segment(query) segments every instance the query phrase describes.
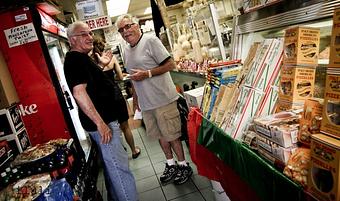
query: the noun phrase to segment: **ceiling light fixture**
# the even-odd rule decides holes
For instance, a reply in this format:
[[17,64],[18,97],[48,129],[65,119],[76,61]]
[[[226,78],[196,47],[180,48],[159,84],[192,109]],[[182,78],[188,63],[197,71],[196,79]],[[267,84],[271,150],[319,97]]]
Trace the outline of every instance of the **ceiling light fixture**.
[[128,11],[129,6],[130,2],[130,0],[120,0],[119,4],[118,2],[114,0],[108,0],[110,1],[106,1],[106,3],[108,14],[111,17],[118,16],[124,14],[126,14]]

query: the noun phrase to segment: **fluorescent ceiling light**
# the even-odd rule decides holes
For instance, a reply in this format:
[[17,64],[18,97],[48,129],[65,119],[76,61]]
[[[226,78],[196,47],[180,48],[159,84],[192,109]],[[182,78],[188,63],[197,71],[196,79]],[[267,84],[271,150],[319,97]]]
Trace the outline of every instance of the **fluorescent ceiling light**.
[[151,14],[152,12],[151,7],[147,7],[144,12],[144,14]]
[[106,3],[108,14],[111,17],[118,16],[124,14],[126,14],[128,11],[129,6],[130,2],[130,0],[120,0],[118,4],[116,0],[108,0],[110,1],[106,1]]

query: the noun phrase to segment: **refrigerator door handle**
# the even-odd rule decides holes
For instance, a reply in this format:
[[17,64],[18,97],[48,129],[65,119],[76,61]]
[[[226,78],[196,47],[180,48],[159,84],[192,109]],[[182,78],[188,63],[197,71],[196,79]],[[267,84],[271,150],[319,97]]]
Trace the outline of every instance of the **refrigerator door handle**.
[[74,109],[74,107],[69,93],[67,92],[69,91],[64,91],[64,96],[66,100],[69,111],[70,110]]

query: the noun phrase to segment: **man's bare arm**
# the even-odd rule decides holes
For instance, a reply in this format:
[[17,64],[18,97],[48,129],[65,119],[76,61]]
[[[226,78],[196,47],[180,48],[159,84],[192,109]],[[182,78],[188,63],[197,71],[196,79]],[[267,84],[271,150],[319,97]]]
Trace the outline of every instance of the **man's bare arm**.
[[80,108],[94,123],[96,125],[100,135],[101,135],[101,139],[102,143],[106,144],[111,141],[112,136],[112,132],[110,129],[103,120],[97,111],[92,101],[88,95],[86,89],[86,84],[80,84],[73,87],[73,95],[78,104]]
[[162,64],[152,69],[148,70],[142,70],[135,68],[137,69],[132,69],[130,70],[134,73],[130,75],[130,79],[136,81],[140,81],[149,78],[149,76],[156,76],[162,74],[163,74],[176,68],[176,65],[172,58],[169,58]]

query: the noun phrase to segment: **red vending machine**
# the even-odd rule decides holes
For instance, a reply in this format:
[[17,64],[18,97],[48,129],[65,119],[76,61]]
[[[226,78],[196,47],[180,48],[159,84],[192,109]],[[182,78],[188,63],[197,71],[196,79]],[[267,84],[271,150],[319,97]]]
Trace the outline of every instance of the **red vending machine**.
[[[64,76],[63,67],[64,55],[68,50],[68,45],[66,37],[66,30],[62,23],[51,17],[59,12],[54,6],[46,2],[32,3],[20,6],[16,5],[9,9],[0,11],[0,51],[4,57],[10,73],[17,93],[19,98],[19,109],[32,146],[59,138],[72,138],[76,151],[76,158],[80,163],[84,163],[81,168],[85,167],[87,169],[78,173],[76,186],[86,185],[82,189],[83,193],[88,192],[88,197],[93,196],[93,192],[96,188],[96,176],[98,169],[94,167],[97,164],[95,160],[96,150],[86,136],[84,131],[80,123],[77,111],[77,106],[72,98]],[[0,2],[0,8],[4,8],[3,2]]]
[[[18,9],[0,14],[0,18],[2,22],[0,25],[0,47],[6,61],[20,101],[19,108],[30,139],[33,145],[57,138],[70,138],[74,130],[70,116],[67,112],[63,112],[63,108],[68,108],[62,93],[63,93],[53,66],[52,59],[49,54],[42,27],[40,14],[38,9],[30,7],[23,7]],[[54,32],[58,32],[58,26],[45,26]]]

